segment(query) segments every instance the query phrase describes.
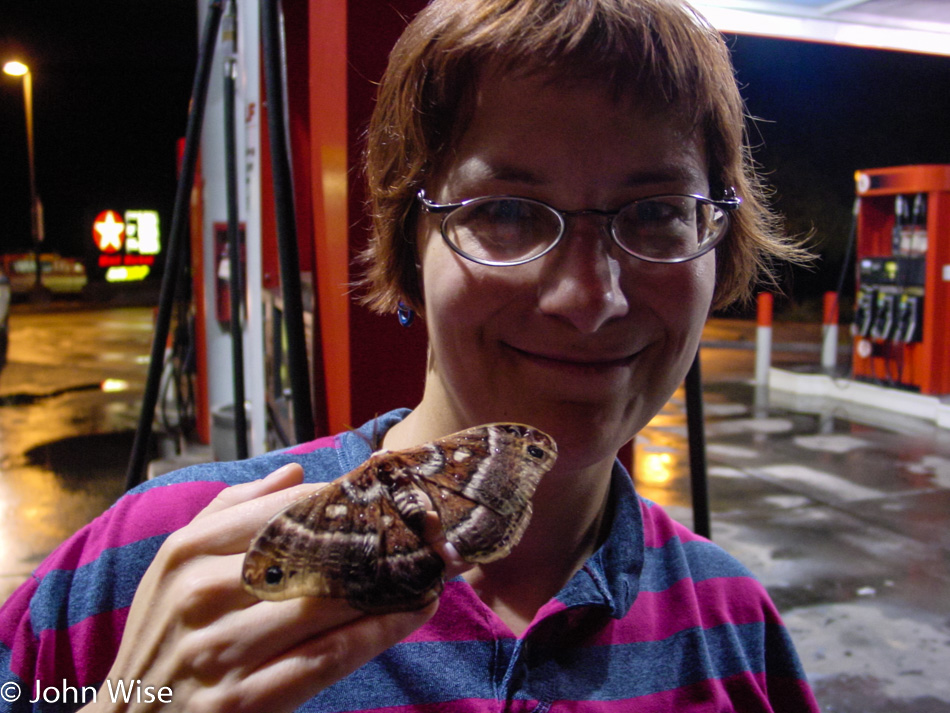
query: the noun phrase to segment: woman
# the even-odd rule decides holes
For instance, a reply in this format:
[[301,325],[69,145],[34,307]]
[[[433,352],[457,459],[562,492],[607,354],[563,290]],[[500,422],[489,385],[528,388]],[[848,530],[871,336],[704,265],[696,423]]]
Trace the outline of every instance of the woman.
[[[189,469],[134,493],[56,553],[3,610],[0,658],[6,678],[43,702],[45,686],[101,686],[95,697],[74,695],[92,711],[157,708],[195,711],[484,710],[802,711],[816,708],[784,629],[767,595],[738,563],[637,497],[615,454],[664,404],[689,369],[709,308],[746,296],[757,269],[776,256],[795,257],[798,251],[775,237],[742,143],[742,107],[722,39],[687,7],[662,0],[436,0],[410,25],[392,54],[369,135],[367,161],[375,234],[367,256],[368,303],[380,311],[413,311],[424,318],[431,343],[424,395],[416,409],[388,414],[362,430],[389,450],[411,447],[478,424],[504,420],[529,424],[554,436],[560,455],[534,495],[534,518],[519,545],[504,560],[471,567],[440,546],[453,574],[438,604],[410,613],[363,615],[339,601],[305,597],[279,602],[257,601],[240,587],[241,561],[252,535],[274,512],[314,486],[298,482],[331,480],[364,461],[372,450],[357,434],[347,434],[244,462]],[[118,681],[139,687],[141,702],[113,702]],[[0,710],[31,710],[22,699]]]

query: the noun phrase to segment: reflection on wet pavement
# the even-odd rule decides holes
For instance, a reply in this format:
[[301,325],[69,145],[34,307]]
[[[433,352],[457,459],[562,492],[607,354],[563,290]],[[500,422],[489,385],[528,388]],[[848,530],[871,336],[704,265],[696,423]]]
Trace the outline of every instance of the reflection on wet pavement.
[[[65,309],[52,312],[38,312],[28,306],[18,306],[11,315],[8,362],[0,376],[0,563],[0,601],[10,593],[54,547],[113,503],[121,493],[147,369],[147,358],[152,336],[152,310],[148,308],[122,308],[106,310]],[[116,389],[115,382],[121,382],[126,386]]]

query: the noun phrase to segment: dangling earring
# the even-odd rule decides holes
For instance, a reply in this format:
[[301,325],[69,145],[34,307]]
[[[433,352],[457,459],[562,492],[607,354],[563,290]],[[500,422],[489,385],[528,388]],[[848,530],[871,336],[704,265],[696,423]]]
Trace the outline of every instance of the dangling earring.
[[415,313],[413,309],[403,302],[399,300],[397,311],[397,317],[400,324],[404,327],[410,327],[415,318]]

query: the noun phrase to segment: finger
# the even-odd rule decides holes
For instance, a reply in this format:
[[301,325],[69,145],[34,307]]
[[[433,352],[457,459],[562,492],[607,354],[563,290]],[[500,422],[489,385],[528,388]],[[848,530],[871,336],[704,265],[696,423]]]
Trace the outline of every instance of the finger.
[[473,563],[466,562],[459,554],[454,546],[446,538],[437,513],[433,511],[427,511],[423,523],[423,538],[426,542],[441,558],[445,565],[444,579],[451,579],[474,567]]
[[204,508],[198,517],[204,516],[253,499],[298,485],[303,482],[303,468],[297,463],[290,463],[279,468],[261,479],[228,487],[221,491],[209,505]]
[[199,576],[193,577],[189,609],[183,614],[183,623],[190,629],[182,648],[188,652],[187,658],[194,661],[194,668],[209,680],[223,675],[232,669],[251,671],[306,641],[366,615],[339,599],[304,597],[281,601],[262,601],[245,592],[237,582],[242,555],[212,559]]
[[292,711],[323,689],[348,675],[384,651],[405,638],[431,618],[437,609],[437,601],[420,610],[383,615],[363,616],[311,640],[304,642],[273,660],[243,681],[242,710]]
[[[292,503],[322,488],[326,484],[303,484],[291,485],[297,478],[300,466],[293,464],[268,476],[273,478],[270,483],[265,483],[268,479],[233,487],[226,490],[242,488],[242,492],[226,494],[225,490],[188,525],[170,536],[163,547],[169,555],[174,550],[181,559],[206,555],[230,555],[246,550],[252,538],[268,520]],[[284,487],[275,491],[273,487]]]

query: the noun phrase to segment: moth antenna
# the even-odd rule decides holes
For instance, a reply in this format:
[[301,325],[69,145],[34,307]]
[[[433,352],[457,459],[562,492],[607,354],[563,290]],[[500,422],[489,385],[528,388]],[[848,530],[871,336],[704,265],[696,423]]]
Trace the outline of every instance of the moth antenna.
[[347,430],[355,435],[367,444],[373,452],[377,451],[380,447],[379,416],[378,414],[374,417],[373,424],[373,432],[371,437],[368,437],[361,431],[349,426]]
[[377,413],[373,420],[373,433],[371,447],[374,452],[379,449],[381,445],[380,431],[379,426],[379,414]]

